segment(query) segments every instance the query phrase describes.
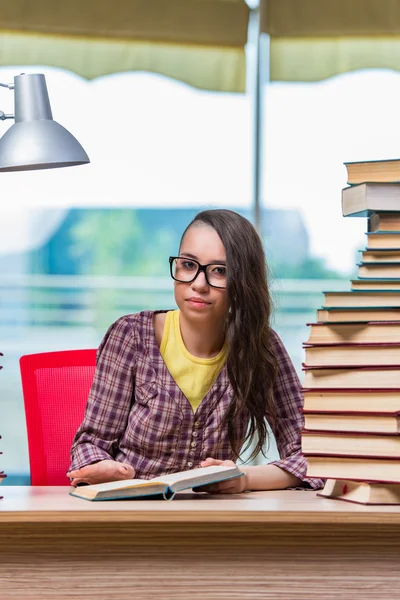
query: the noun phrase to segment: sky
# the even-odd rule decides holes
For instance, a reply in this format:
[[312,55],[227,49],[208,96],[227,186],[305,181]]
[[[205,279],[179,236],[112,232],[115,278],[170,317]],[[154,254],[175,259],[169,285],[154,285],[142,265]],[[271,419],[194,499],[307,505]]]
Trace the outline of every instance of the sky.
[[[4,254],[40,243],[57,227],[68,207],[87,206],[178,207],[183,206],[216,207],[252,207],[253,122],[251,97],[244,94],[220,94],[196,90],[184,84],[148,73],[122,73],[87,81],[71,73],[48,67],[0,68],[0,82],[9,83],[18,73],[45,73],[54,118],[74,134],[89,154],[91,164],[73,168],[0,174],[0,187],[3,199],[0,209],[0,252]],[[400,73],[370,70],[347,74],[317,83],[271,83],[265,86],[262,206],[300,210],[308,230],[312,255],[324,258],[329,266],[346,274],[354,266],[357,249],[365,245],[366,218],[342,218],[341,209],[341,190],[346,184],[345,161],[369,160],[400,157],[400,127],[397,115],[400,97]],[[0,110],[13,113],[13,92],[0,87]],[[0,122],[0,135],[12,125],[12,121]],[[43,211],[47,206],[55,209],[51,217]]]

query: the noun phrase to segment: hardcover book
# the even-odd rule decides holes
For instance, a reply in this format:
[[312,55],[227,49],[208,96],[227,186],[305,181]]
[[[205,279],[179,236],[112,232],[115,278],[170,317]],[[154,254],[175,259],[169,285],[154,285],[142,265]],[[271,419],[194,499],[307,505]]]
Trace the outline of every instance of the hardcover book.
[[374,279],[370,278],[366,278],[362,279],[356,279],[351,281],[351,290],[376,290],[378,291],[383,290],[396,291],[400,291],[400,280],[390,279],[384,279],[378,278]]
[[[371,182],[377,183],[384,182],[392,183],[396,182],[400,182],[400,159],[389,159],[385,160],[362,161],[352,162],[344,162],[347,170],[347,182],[352,185],[357,184]],[[400,209],[395,207],[391,210],[400,210]]]
[[333,479],[376,482],[389,483],[400,483],[400,460],[391,458],[362,458],[331,456],[315,456],[309,455],[307,458],[307,476],[328,479]]
[[400,279],[400,261],[396,262],[374,262],[358,263],[359,268],[358,271],[358,278],[389,278]]
[[350,307],[357,308],[368,307],[372,308],[379,307],[400,308],[400,291],[381,290],[371,291],[363,291],[365,290],[353,291],[349,291],[324,291],[324,308],[341,308]]
[[[0,485],[7,476],[4,471],[0,471]],[[3,356],[3,353],[0,352],[0,356]],[[0,366],[0,370],[4,367]],[[2,496],[0,496],[0,499],[2,499]],[[1,452],[0,452],[1,455],[3,453]],[[1,435],[0,438],[1,440]]]
[[303,409],[304,417],[304,429],[310,431],[367,433],[378,434],[382,433],[391,434],[396,434],[400,433],[400,412],[394,413],[365,413],[361,412],[357,413],[344,411],[338,414],[319,412],[309,412]]
[[373,216],[377,212],[400,210],[400,184],[396,183],[362,183],[358,185],[353,185],[342,190],[342,216],[365,217]]
[[136,479],[127,480],[76,487],[70,493],[70,495],[88,500],[95,501],[112,500],[117,499],[143,498],[151,496],[158,496],[166,500],[172,500],[177,492],[238,477],[244,474],[235,466],[211,466],[165,475],[148,480]]
[[400,365],[400,344],[388,344],[346,344],[324,345],[304,345],[305,359],[305,364],[309,367],[320,367],[324,366],[328,367],[359,366],[391,366]]
[[400,262],[400,249],[390,249],[386,248],[376,249],[367,249],[365,250],[361,250],[361,257],[362,263],[370,263],[368,262],[377,263],[381,262],[384,263],[388,263],[392,262],[396,263]]
[[343,387],[336,389],[320,388],[303,388],[304,400],[304,411],[323,413],[331,413],[340,414],[344,413],[363,414],[385,414],[391,414],[400,412],[400,388],[386,389],[360,387],[351,389]]
[[376,232],[374,233],[367,233],[367,245],[368,249],[378,248],[385,249],[398,249],[400,246],[400,232],[396,233],[388,232]]
[[387,484],[364,482],[359,482],[347,480],[338,480],[328,479],[323,489],[317,493],[318,496],[362,504],[369,505],[391,505],[400,503],[400,484]]
[[306,324],[310,327],[310,334],[306,344],[326,345],[341,344],[380,343],[400,343],[400,321],[389,321],[373,322],[371,321],[366,323],[360,322],[334,323],[310,323]]
[[335,323],[354,322],[367,323],[371,321],[379,321],[383,322],[392,321],[400,321],[400,307],[394,307],[327,307],[317,310],[317,321],[323,323]]
[[370,458],[375,457],[400,459],[400,436],[395,434],[371,434],[364,432],[332,432],[310,431],[303,431],[302,438],[302,450],[304,455],[323,456],[366,457]]
[[400,382],[400,365],[394,366],[371,366],[367,367],[361,366],[356,367],[342,366],[338,366],[333,368],[321,367],[309,367],[303,364],[303,369],[305,372],[304,383],[304,387],[309,388],[329,388],[333,389],[342,388],[357,388],[398,389]]
[[378,212],[372,215],[369,220],[368,224],[368,228],[370,232],[382,231],[393,232],[400,232],[400,209],[396,208],[398,212],[389,213],[383,212]]

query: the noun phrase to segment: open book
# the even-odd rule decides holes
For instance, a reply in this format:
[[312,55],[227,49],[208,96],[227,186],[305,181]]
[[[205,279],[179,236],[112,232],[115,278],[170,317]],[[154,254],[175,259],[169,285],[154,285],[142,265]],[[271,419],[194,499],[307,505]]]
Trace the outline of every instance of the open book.
[[190,489],[208,484],[215,483],[244,475],[237,466],[211,466],[165,475],[148,480],[138,479],[133,479],[85,486],[76,488],[69,494],[88,500],[96,501],[103,500],[124,499],[157,495],[161,495],[165,500],[172,500],[176,493],[183,490]]
[[400,504],[400,485],[398,484],[361,482],[345,480],[338,480],[328,479],[323,490],[319,491],[317,495],[322,497],[348,501],[363,504],[377,505],[382,504],[390,504],[395,505]]

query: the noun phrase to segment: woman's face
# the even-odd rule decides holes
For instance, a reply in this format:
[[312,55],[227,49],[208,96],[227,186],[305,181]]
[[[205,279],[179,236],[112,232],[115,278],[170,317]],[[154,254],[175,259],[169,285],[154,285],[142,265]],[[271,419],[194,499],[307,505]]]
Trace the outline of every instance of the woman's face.
[[[218,321],[225,322],[229,307],[227,290],[210,286],[207,282],[204,271],[199,273],[195,280],[190,283],[174,282],[174,290],[176,302],[183,315],[191,320]],[[212,227],[204,224],[197,224],[190,227],[184,236],[179,252],[179,256],[198,261],[202,266],[211,263],[226,264],[226,252],[220,237]]]

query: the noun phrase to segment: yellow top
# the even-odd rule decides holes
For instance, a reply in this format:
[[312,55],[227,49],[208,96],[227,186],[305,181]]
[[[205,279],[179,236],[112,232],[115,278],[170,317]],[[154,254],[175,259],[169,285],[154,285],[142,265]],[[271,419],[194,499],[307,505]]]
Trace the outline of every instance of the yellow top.
[[227,353],[227,344],[225,343],[218,355],[212,358],[199,358],[189,353],[184,344],[180,329],[179,318],[180,310],[175,310],[167,312],[160,348],[160,352],[165,363],[173,378],[190,403],[194,412],[200,404],[217,378],[225,362]]

